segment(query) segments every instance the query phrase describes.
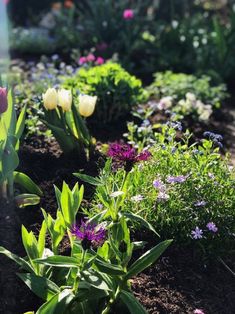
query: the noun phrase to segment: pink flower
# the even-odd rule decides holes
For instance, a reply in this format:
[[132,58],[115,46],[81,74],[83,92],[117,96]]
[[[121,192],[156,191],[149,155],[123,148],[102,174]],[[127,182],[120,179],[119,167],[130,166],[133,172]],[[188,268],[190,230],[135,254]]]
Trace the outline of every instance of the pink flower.
[[88,62],[92,62],[95,61],[95,56],[93,54],[89,54],[86,58]]
[[103,60],[105,59],[101,57],[97,57],[96,62],[96,64],[101,65],[103,64],[105,60]]
[[0,87],[0,114],[4,113],[7,110],[8,106],[7,93],[7,89],[2,87]]
[[83,56],[79,58],[79,64],[82,65],[86,63],[88,61],[86,57]]
[[196,314],[205,314],[203,310],[199,309],[195,309],[193,313]]
[[124,10],[123,14],[123,18],[127,20],[130,20],[134,18],[134,11],[131,9],[127,9],[125,10]]

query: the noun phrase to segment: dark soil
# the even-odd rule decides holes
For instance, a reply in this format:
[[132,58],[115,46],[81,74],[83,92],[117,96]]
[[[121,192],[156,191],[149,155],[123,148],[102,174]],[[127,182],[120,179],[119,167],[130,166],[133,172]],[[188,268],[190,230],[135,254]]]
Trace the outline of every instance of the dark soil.
[[[158,313],[162,314],[169,313],[192,313],[197,308],[203,309],[206,314],[233,314],[235,310],[235,286],[234,277],[220,264],[214,263],[210,266],[204,267],[202,262],[189,249],[179,250],[173,245],[159,261],[159,262],[137,277],[133,279],[133,291],[136,296],[146,308],[149,313]],[[82,163],[73,156],[64,157],[56,141],[46,141],[43,137],[27,139],[20,151],[20,165],[19,170],[24,172],[28,175],[40,186],[44,193],[40,205],[11,212],[4,211],[0,218],[0,244],[8,249],[21,256],[25,255],[21,242],[20,229],[21,224],[36,232],[42,219],[40,207],[54,215],[56,211],[56,204],[53,185],[56,184],[60,189],[64,179],[71,187],[78,181],[71,173],[82,171],[87,174],[96,175],[100,157],[97,153],[89,163]],[[0,313],[7,314],[21,314],[27,311],[37,309],[40,302],[15,275],[17,267],[5,257],[0,256],[0,285],[2,289],[0,296]],[[89,202],[94,192],[93,188],[85,185],[85,200],[82,206],[89,206]],[[231,261],[230,267],[234,268]],[[4,209],[8,208],[3,204]]]

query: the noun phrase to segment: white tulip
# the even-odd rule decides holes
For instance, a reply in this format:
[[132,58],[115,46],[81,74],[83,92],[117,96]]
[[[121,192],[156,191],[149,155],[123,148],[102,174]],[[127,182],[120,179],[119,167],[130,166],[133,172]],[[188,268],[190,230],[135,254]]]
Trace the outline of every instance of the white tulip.
[[50,88],[48,89],[47,89],[46,93],[42,95],[44,106],[47,110],[52,110],[56,108],[57,106],[58,101],[58,97],[57,92],[55,88]]
[[79,107],[78,107],[80,115],[85,116],[83,117],[88,117],[92,115],[94,111],[97,100],[97,96],[81,95],[80,93],[79,98]]
[[58,105],[65,111],[69,111],[71,109],[72,103],[72,94],[70,90],[62,89],[58,91]]

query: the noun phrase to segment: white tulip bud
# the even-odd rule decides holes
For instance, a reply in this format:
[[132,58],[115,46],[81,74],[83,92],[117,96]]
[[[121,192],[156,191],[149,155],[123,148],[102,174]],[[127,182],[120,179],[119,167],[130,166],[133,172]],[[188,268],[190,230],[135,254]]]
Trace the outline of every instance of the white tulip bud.
[[47,89],[46,93],[42,95],[44,106],[47,110],[52,110],[56,108],[57,106],[58,101],[58,97],[57,92],[55,88],[50,88],[48,89]]
[[97,100],[97,96],[81,95],[79,95],[79,107],[78,107],[80,115],[85,116],[83,117],[88,117],[92,115],[94,111]]
[[58,105],[65,111],[69,111],[71,109],[72,103],[72,94],[70,90],[62,89],[58,91]]

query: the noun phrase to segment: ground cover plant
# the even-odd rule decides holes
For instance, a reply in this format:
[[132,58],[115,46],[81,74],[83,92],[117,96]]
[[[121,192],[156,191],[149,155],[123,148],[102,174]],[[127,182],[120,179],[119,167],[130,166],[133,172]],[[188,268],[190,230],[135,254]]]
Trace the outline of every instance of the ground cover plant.
[[185,133],[182,137],[180,142],[176,140],[176,135],[181,129],[180,123],[171,122],[161,126],[160,130],[153,132],[151,146],[150,151],[144,150],[144,159],[148,156],[149,161],[129,169],[128,181],[123,189],[123,170],[138,161],[138,148],[142,149],[142,143],[147,141],[140,142],[131,140],[131,144],[117,143],[111,144],[107,153],[113,160],[113,166],[105,167],[100,176],[101,185],[98,184],[93,211],[99,211],[100,202],[105,208],[106,203],[102,196],[102,189],[109,190],[116,187],[120,194],[126,195],[123,200],[125,208],[129,209],[129,212],[137,214],[149,221],[163,238],[171,237],[181,245],[193,244],[201,249],[203,254],[215,256],[223,252],[231,251],[233,246],[234,220],[234,170],[228,166],[227,162],[221,158],[219,151],[222,146],[222,136],[211,132],[204,132],[205,137],[198,143],[190,144],[190,133]]

